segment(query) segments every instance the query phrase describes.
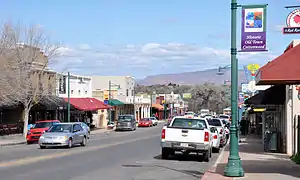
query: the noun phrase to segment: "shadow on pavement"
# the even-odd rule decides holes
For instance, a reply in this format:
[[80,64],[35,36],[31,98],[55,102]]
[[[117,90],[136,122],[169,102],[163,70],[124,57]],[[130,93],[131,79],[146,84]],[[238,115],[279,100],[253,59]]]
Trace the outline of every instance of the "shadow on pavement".
[[[258,160],[243,160],[242,162],[242,166],[244,170],[246,173],[261,174],[279,174],[286,175],[298,178],[300,178],[300,167],[290,166],[283,165],[281,164],[276,160],[262,160],[264,161]],[[216,169],[216,173],[220,174],[224,174],[224,170],[226,166],[226,164],[218,164]]]
[[172,171],[180,172],[181,173],[191,176],[198,178],[201,178],[204,174],[204,172],[190,170],[176,169],[164,166],[158,165],[148,165],[132,164],[126,164],[121,166],[124,166],[122,167],[133,168],[145,168],[150,167],[154,168],[153,167],[165,169]]
[[[193,155],[195,154],[188,155],[176,154],[171,156],[166,160],[171,160],[175,161],[173,160],[180,161],[190,161],[203,162],[203,157],[200,155]],[[155,155],[154,159],[163,160],[165,159],[162,159],[161,154],[156,156]]]

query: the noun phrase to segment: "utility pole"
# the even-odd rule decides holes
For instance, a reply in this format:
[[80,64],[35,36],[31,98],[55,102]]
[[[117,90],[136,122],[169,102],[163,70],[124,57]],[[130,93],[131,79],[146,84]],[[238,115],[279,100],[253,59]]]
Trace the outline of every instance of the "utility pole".
[[[109,93],[108,98],[108,105],[111,99],[111,82],[109,79],[109,89],[108,92],[109,90],[108,95]],[[109,108],[108,112],[109,116],[109,119],[108,124],[111,125],[111,111]]]
[[152,108],[153,102],[152,104],[153,100],[153,93],[151,91],[150,98],[151,101],[150,106],[150,117],[152,117],[152,112],[153,114],[152,110]]
[[68,80],[67,84],[68,82],[68,92],[67,95],[68,93],[68,98],[67,113],[67,118],[69,123],[70,121],[70,72],[68,72],[68,77],[67,75]]
[[237,53],[237,47],[236,43],[237,33],[237,8],[240,6],[237,4],[237,0],[231,0],[231,101],[232,119],[232,123],[230,129],[230,152],[227,165],[225,168],[224,175],[230,177],[243,177],[244,175],[244,171],[241,164],[241,160],[239,154],[238,134],[237,125],[237,103],[238,91],[238,61],[236,57]]

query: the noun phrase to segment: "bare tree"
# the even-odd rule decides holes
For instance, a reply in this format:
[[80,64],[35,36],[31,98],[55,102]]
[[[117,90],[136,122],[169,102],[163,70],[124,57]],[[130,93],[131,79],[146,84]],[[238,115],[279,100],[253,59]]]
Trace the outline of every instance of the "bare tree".
[[39,26],[29,26],[27,27],[16,24],[7,23],[2,26],[0,49],[1,62],[0,64],[1,68],[0,79],[1,77],[0,86],[3,87],[0,92],[2,95],[0,98],[5,99],[6,102],[19,103],[23,105],[24,109],[24,115],[23,119],[24,123],[24,134],[26,136],[30,109],[36,104],[42,101],[47,97],[55,94],[56,82],[56,74],[48,68],[54,57],[55,56],[60,45],[52,44],[49,38]]

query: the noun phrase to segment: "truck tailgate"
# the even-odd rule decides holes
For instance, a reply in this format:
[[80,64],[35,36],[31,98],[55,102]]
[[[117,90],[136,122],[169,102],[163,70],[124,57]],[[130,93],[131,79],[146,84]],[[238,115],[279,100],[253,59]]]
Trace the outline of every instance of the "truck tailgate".
[[183,142],[189,142],[200,143],[204,141],[204,134],[205,130],[193,129],[188,129],[170,128],[166,128],[165,135],[165,139],[166,141]]

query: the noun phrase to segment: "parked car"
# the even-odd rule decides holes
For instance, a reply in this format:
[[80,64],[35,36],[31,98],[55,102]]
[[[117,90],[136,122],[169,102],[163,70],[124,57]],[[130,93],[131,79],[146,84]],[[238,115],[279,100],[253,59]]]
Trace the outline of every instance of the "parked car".
[[230,125],[231,125],[230,121],[224,120],[222,120],[222,121],[224,125],[225,132],[227,140],[229,139],[230,135]]
[[164,126],[162,130],[161,137],[161,143],[162,159],[167,159],[171,155],[175,154],[176,150],[187,154],[194,152],[202,154],[204,161],[208,162],[212,155],[212,135],[209,129],[208,123],[206,119],[202,119],[200,118],[196,119],[177,116],[179,117],[174,117],[169,126]]
[[149,118],[144,118],[140,120],[138,126],[141,127],[152,127],[153,125],[153,121]]
[[220,149],[221,136],[219,134],[217,128],[213,126],[214,127],[210,127],[210,131],[211,131],[213,137],[213,141],[212,145],[213,149],[212,148],[213,152],[219,153]]
[[217,118],[213,118],[213,119],[208,120],[209,125],[217,128],[218,132],[220,136],[220,141],[221,141],[220,143],[221,147],[225,145],[226,145],[227,141],[225,131],[224,124],[223,126],[222,120],[221,120]]
[[153,126],[159,125],[158,124],[159,120],[155,117],[150,117],[151,121],[152,119]]
[[86,123],[82,122],[78,123],[81,125],[84,130],[88,132],[88,140],[90,137],[90,128]]
[[61,122],[58,120],[39,120],[41,121],[37,121],[35,125],[27,132],[26,141],[27,139],[27,144],[32,144],[33,142],[37,142],[42,134],[46,131],[53,125]]
[[82,128],[82,126],[78,123],[57,123],[59,124],[54,124],[51,128],[42,135],[39,140],[39,144],[41,149],[44,149],[48,147],[65,146],[69,148],[73,147],[75,144],[79,144],[82,146],[86,146],[87,141],[88,137],[88,132]]
[[123,130],[129,130],[133,131],[136,130],[136,120],[134,116],[135,115],[119,115],[118,118],[116,126],[116,131]]
[[195,113],[191,111],[187,111],[189,112],[185,112],[184,115],[186,118],[194,118],[194,115]]

